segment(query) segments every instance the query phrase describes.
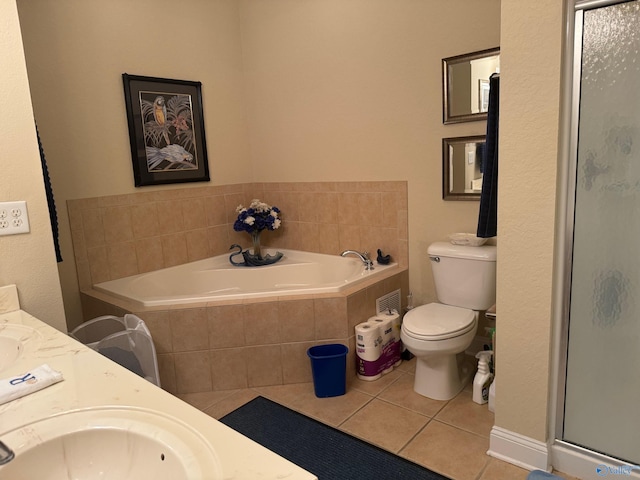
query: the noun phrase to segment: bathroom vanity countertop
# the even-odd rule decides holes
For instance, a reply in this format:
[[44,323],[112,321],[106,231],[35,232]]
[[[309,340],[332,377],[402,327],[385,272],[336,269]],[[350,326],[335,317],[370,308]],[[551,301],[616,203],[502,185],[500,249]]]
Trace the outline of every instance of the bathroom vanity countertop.
[[0,371],[0,378],[7,378],[19,375],[45,363],[63,374],[64,380],[34,393],[0,405],[0,441],[5,433],[32,422],[70,411],[105,406],[128,406],[154,410],[178,419],[195,429],[208,441],[217,455],[223,472],[223,479],[260,479],[317,480],[315,476],[240,434],[172,395],[21,310],[0,314],[0,330],[4,324],[16,324],[30,327],[34,333],[24,342],[27,346],[17,361],[10,366]]

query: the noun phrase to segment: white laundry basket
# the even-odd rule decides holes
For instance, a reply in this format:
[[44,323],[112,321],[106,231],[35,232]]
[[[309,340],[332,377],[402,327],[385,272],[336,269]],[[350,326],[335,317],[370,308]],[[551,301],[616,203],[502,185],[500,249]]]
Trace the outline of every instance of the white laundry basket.
[[160,382],[155,349],[151,335],[143,320],[132,314],[127,314],[123,317],[109,316],[102,316],[83,323],[70,332],[70,336],[140,376],[160,387]]

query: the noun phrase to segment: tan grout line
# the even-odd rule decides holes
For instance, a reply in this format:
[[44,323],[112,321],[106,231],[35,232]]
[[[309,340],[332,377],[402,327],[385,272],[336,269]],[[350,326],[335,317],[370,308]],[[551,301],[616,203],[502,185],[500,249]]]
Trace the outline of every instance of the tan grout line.
[[346,422],[363,409],[373,401],[376,397],[366,393],[358,391],[361,393],[370,397],[366,402],[357,409],[350,415],[344,420],[334,427],[346,433],[341,427]]
[[426,424],[417,432],[400,448],[396,454],[399,455],[404,449],[408,447],[411,442],[416,439],[416,438],[420,433],[424,431],[424,430],[434,419],[430,417],[425,417],[429,419],[428,420]]
[[489,457],[484,466],[476,477],[475,480],[481,480],[491,461],[491,457]]

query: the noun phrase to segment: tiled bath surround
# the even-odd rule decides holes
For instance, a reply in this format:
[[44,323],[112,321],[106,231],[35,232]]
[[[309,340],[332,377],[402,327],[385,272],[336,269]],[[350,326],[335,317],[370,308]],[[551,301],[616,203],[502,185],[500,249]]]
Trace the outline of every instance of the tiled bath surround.
[[[407,206],[407,182],[310,183],[249,184],[175,189],[69,201],[68,205],[85,320],[106,314],[136,313],[148,324],[156,345],[163,388],[179,394],[312,381],[306,348],[319,343],[344,343],[350,347],[348,370],[350,376],[355,374],[354,326],[375,314],[375,299],[401,287],[403,300],[408,291]],[[263,235],[264,244],[321,253],[336,254],[345,249],[368,250],[374,259],[377,248],[392,255],[401,268],[376,283],[365,283],[347,292],[308,296],[277,297],[264,299],[142,309],[91,290],[92,284],[227,253],[231,243],[249,244],[249,235],[233,231],[237,204],[247,205],[255,197],[282,209],[283,228]]]

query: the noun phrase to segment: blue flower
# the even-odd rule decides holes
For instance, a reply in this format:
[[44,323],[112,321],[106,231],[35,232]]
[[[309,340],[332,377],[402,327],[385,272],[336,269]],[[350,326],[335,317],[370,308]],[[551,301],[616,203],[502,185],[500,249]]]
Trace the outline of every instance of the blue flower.
[[281,220],[279,217],[280,211],[277,207],[269,205],[254,198],[248,209],[240,204],[236,209],[238,216],[233,227],[235,231],[243,231],[250,233],[266,229],[271,230],[275,230],[281,226]]

